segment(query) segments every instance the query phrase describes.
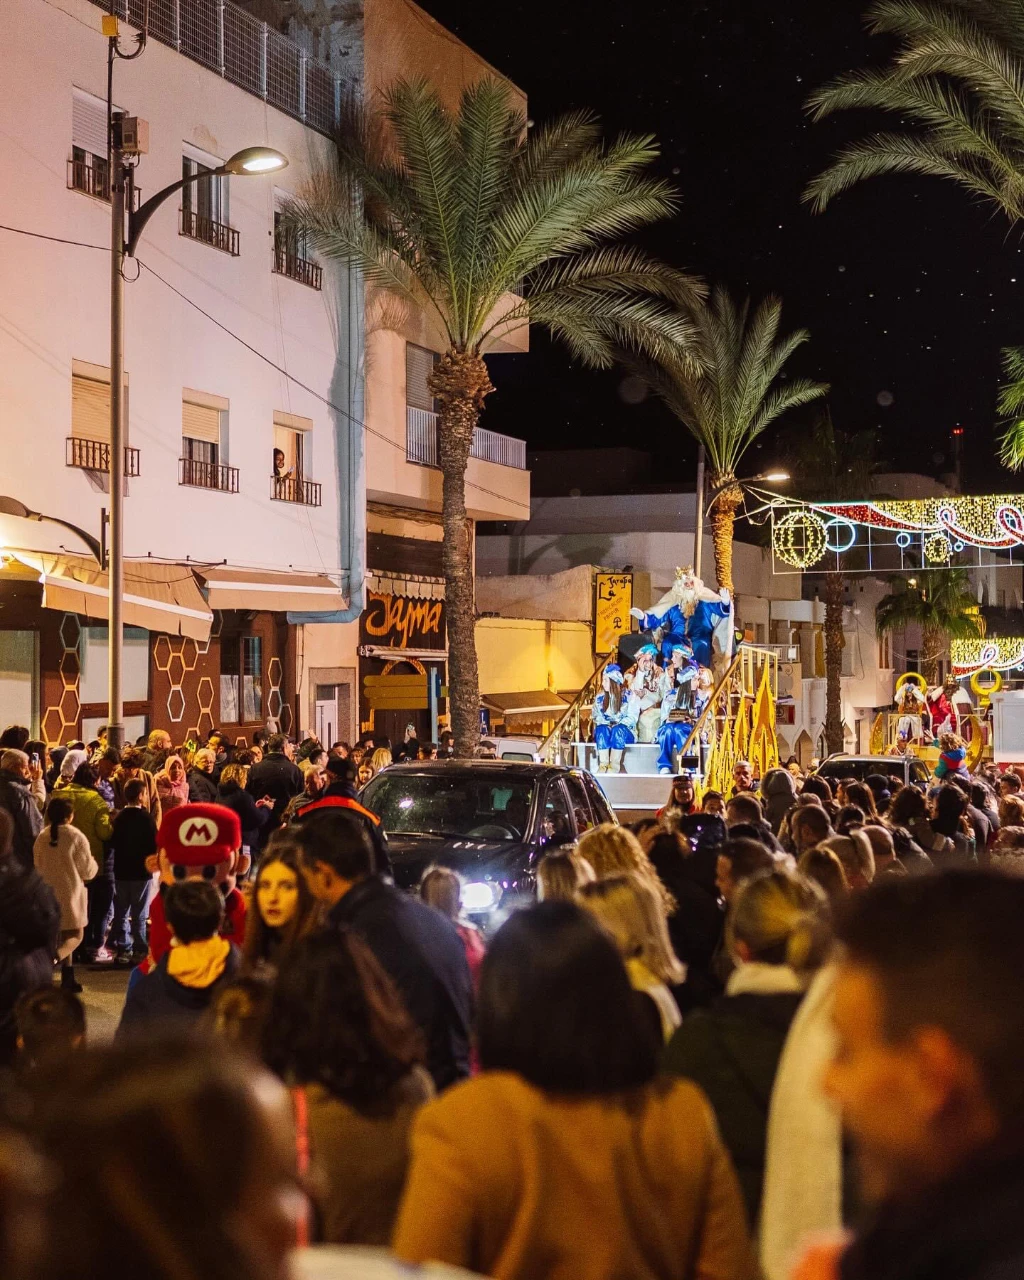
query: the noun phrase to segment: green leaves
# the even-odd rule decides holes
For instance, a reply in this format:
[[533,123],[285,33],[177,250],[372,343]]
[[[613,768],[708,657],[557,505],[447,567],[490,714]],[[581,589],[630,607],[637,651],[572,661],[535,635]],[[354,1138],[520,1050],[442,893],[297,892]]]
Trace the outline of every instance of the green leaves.
[[1024,348],[1004,348],[1003,355],[1004,380],[1000,387],[998,411],[1006,420],[999,444],[999,458],[1004,465],[1013,470],[1020,470],[1024,463]]
[[818,213],[838,194],[869,177],[889,173],[912,173],[945,178],[1002,209],[1013,222],[1024,216],[1024,3],[1020,0],[877,0],[867,17],[872,31],[897,37],[902,43],[891,64],[885,70],[844,74],[812,95],[807,105],[816,120],[840,110],[861,109],[882,110],[898,114],[912,129],[904,133],[879,132],[840,151],[831,165],[810,183],[804,197]]
[[670,359],[657,366],[642,364],[639,371],[705,448],[712,476],[721,479],[736,476],[741,458],[752,442],[773,422],[790,409],[823,396],[828,386],[803,379],[777,381],[793,351],[810,336],[802,329],[780,339],[781,301],[769,297],[751,313],[749,303],[736,304],[725,289],[717,286],[708,303],[693,310],[699,341],[695,359],[688,362]]
[[953,567],[949,568],[918,571],[917,585],[913,586],[904,577],[892,581],[893,590],[879,601],[876,607],[876,634],[882,636],[914,624],[943,633],[950,638],[971,638],[979,634],[976,611],[977,601],[972,589],[967,569]]
[[[673,354],[684,361],[696,335],[686,312],[704,296],[699,281],[614,242],[620,237],[676,209],[674,189],[648,173],[658,151],[651,137],[622,136],[604,145],[595,118],[588,112],[572,113],[536,131],[529,130],[505,83],[489,78],[464,90],[457,111],[450,111],[425,81],[397,83],[368,111],[349,103],[337,146],[337,166],[318,172],[286,210],[286,220],[306,232],[319,255],[358,263],[372,284],[436,310],[451,345],[464,351],[482,351],[517,323],[542,323],[565,340],[578,359],[607,366],[619,345],[661,359]],[[522,292],[523,302],[509,304],[509,295]]]

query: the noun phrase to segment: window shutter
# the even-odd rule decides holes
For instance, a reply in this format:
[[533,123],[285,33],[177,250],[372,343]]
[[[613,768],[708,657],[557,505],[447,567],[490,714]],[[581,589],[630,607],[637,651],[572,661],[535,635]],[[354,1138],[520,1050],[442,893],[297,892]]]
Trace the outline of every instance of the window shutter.
[[274,426],[296,431],[312,431],[314,423],[312,419],[282,411],[275,411],[273,416]]
[[107,157],[107,124],[106,103],[76,88],[73,92],[72,136],[73,145],[82,149],[88,153],[103,158]]
[[110,390],[109,381],[104,382],[78,375],[72,375],[72,436],[97,442],[110,443]]
[[437,357],[432,351],[410,343],[406,343],[406,402],[408,406],[432,412],[435,410],[434,400],[429,390],[427,380],[434,367]]
[[219,445],[220,441],[221,410],[185,400],[182,405],[182,433],[184,437]]

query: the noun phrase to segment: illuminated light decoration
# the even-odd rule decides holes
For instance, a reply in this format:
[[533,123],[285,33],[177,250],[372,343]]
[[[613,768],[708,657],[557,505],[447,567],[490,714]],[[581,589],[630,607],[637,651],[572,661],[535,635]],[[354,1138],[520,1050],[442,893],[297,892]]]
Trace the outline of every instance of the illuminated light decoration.
[[928,562],[943,564],[949,561],[951,554],[951,544],[946,534],[934,534],[927,539],[924,546],[925,557]]
[[913,682],[918,686],[922,693],[927,693],[929,685],[921,673],[910,671],[901,675],[897,680],[895,684],[895,689],[896,693],[906,682]]
[[1014,669],[1024,663],[1024,637],[988,637],[952,640],[950,648],[952,673],[959,677],[973,676],[985,670],[997,673]]
[[900,532],[896,538],[896,542],[899,547],[904,548],[909,547],[911,540],[911,536],[905,532]]
[[790,512],[775,524],[773,530],[773,548],[777,556],[786,563],[798,569],[806,569],[820,561],[827,547],[826,523],[810,509],[800,507]]
[[857,535],[856,526],[848,520],[834,517],[825,522],[825,545],[826,549],[835,553],[841,554],[847,551],[854,545]]

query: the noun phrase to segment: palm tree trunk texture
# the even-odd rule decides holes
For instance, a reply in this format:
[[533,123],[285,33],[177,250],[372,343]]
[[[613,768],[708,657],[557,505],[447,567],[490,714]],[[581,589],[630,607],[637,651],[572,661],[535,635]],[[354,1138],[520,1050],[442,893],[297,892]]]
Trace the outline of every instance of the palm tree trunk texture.
[[845,592],[845,580],[841,573],[827,573],[825,580],[825,621],[824,630],[825,648],[826,696],[825,738],[829,753],[843,752],[844,746],[841,687],[843,636],[843,604]]
[[920,662],[922,675],[931,688],[939,683],[939,664],[946,647],[946,636],[940,628],[924,627],[922,631],[922,648]]
[[483,357],[453,349],[446,353],[430,375],[430,389],[439,403],[438,452],[442,476],[443,571],[445,579],[448,662],[449,704],[456,756],[471,756],[479,743],[479,685],[477,655],[475,645],[475,603],[471,525],[466,515],[465,478],[474,432],[485,397],[492,389]]
[[[716,575],[719,587],[733,592],[732,563],[734,526],[736,513],[742,504],[742,492],[738,486],[728,484],[718,492],[710,513],[710,518]],[[721,477],[713,477],[714,488],[721,482]]]

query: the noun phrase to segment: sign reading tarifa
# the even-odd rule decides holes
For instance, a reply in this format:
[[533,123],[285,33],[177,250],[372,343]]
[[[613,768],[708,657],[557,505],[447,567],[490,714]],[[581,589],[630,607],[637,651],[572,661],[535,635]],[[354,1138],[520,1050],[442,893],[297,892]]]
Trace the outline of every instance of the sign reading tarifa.
[[365,642],[398,649],[414,648],[443,649],[445,641],[444,612],[444,601],[426,600],[368,592],[367,603],[361,619],[361,628]]

